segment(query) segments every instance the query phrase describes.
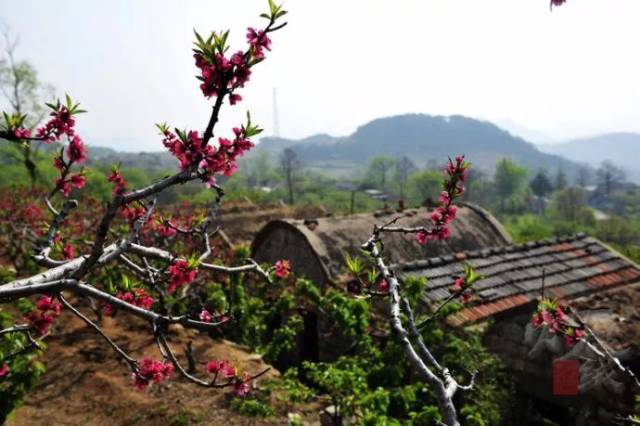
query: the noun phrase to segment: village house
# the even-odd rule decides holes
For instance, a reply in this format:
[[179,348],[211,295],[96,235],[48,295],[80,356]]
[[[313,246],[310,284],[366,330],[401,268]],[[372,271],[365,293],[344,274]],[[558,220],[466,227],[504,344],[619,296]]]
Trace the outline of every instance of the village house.
[[[401,278],[422,277],[429,281],[424,297],[424,305],[436,306],[449,297],[453,277],[462,275],[465,263],[471,265],[483,278],[474,284],[474,297],[446,321],[453,326],[481,326],[486,328],[484,340],[488,348],[503,360],[516,379],[520,393],[556,408],[556,414],[562,423],[579,425],[610,424],[616,415],[630,412],[633,405],[633,393],[638,390],[636,380],[620,368],[608,355],[616,357],[635,374],[639,373],[638,330],[640,312],[640,267],[598,240],[582,234],[572,236],[470,251],[399,264],[393,267]],[[571,306],[582,321],[598,335],[603,347],[568,347],[558,335],[533,328],[531,318],[542,295],[563,300]],[[578,395],[558,395],[553,392],[553,362],[558,359],[576,359],[581,361]]]
[[[404,226],[423,226],[430,220],[430,210],[423,210],[386,211],[370,214],[359,214],[341,217],[325,217],[301,219],[282,219],[271,221],[258,232],[251,247],[253,257],[257,262],[272,264],[281,259],[290,259],[293,271],[299,277],[306,277],[321,286],[330,285],[346,288],[345,277],[345,256],[363,256],[359,246],[368,239],[375,225],[384,223],[396,217],[401,217],[398,223]],[[418,244],[413,236],[397,234],[389,235],[385,240],[385,251],[393,262],[407,262],[432,256],[449,255],[465,250],[474,250],[486,247],[511,244],[511,239],[500,223],[487,211],[473,204],[464,204],[459,207],[457,218],[451,225],[451,237],[445,242],[425,246]],[[281,364],[296,363],[302,360],[329,361],[344,353],[351,345],[350,340],[342,337],[323,316],[315,312],[305,312],[304,330],[298,337],[296,353],[288,354]]]
[[[607,352],[619,358],[630,371],[637,372],[640,359],[634,342],[638,343],[640,311],[640,267],[598,240],[582,234],[515,245],[500,223],[487,211],[472,204],[463,204],[451,229],[451,238],[445,242],[420,245],[410,236],[399,234],[384,235],[385,255],[400,278],[427,278],[428,285],[418,312],[433,308],[450,296],[453,277],[462,275],[464,264],[470,264],[483,278],[476,283],[473,297],[461,310],[447,319],[449,325],[455,327],[473,326],[486,328],[485,345],[502,359],[515,378],[525,399],[546,402],[557,411],[556,416],[577,425],[604,424],[615,416],[630,410],[635,383],[627,374],[612,367],[610,359],[602,358],[603,350],[579,347],[582,352],[577,355],[565,346],[553,351],[558,342],[553,336],[531,329],[531,318],[543,293],[542,284],[544,279],[544,296],[557,298],[570,303],[582,320],[598,334]],[[252,254],[257,261],[271,263],[283,258],[291,259],[296,275],[305,276],[322,285],[345,285],[345,256],[363,255],[358,248],[369,236],[375,224],[382,224],[399,215],[402,226],[419,226],[428,223],[429,210],[408,211],[295,220],[283,219],[270,222],[259,231],[252,244]],[[349,342],[341,342],[321,316],[311,312],[305,320],[305,329],[298,340],[298,354],[289,359],[331,360],[347,348]],[[581,394],[577,396],[559,396],[552,393],[553,359],[575,356],[588,364],[580,383]],[[613,371],[612,375],[593,383],[584,381],[592,375],[599,376],[604,371]],[[578,412],[566,410],[570,407],[579,407]]]

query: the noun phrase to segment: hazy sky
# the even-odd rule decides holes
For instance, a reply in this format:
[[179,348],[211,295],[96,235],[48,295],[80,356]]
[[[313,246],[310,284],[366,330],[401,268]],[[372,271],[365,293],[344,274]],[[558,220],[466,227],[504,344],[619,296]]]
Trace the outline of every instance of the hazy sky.
[[[559,139],[610,131],[640,131],[640,53],[640,0],[568,0],[565,6],[549,11],[548,0],[287,0],[289,26],[273,36],[273,53],[257,67],[238,107],[225,110],[218,134],[227,134],[248,108],[269,134],[273,132],[272,89],[277,88],[281,136],[298,138],[321,132],[344,136],[371,119],[400,113],[459,114],[501,122],[509,120]],[[266,9],[266,0],[215,0],[185,1],[151,0],[70,1],[1,0],[0,17],[20,38],[18,56],[34,63],[42,80],[54,84],[61,95],[67,91],[90,111],[78,123],[87,143],[129,150],[162,150],[153,124],[164,120],[175,126],[202,129],[209,114],[209,104],[200,95],[191,53],[192,30],[231,29],[231,38],[237,48],[245,48],[245,27],[262,23],[258,15]]]

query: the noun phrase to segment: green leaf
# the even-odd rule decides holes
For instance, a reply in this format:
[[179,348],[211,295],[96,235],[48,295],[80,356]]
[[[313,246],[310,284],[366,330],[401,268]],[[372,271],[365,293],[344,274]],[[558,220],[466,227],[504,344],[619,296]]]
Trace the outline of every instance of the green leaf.
[[471,265],[467,264],[466,263],[463,267],[465,275],[465,281],[467,286],[470,286],[475,282],[483,278],[481,275],[477,274]]
[[275,4],[273,0],[268,0],[270,10],[271,14],[272,17],[276,17],[275,16],[279,10],[279,7]]
[[199,47],[200,47],[206,44],[205,43],[204,41],[197,31],[194,28],[194,33],[198,42]]
[[128,276],[123,274],[122,277],[122,285],[124,289],[128,291],[131,290],[131,284],[130,280]]

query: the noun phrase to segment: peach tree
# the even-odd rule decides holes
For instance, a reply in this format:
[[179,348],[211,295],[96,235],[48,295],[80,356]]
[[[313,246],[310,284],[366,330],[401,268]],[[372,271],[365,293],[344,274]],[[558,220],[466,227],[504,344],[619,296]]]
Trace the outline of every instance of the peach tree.
[[[190,296],[204,274],[234,274],[253,273],[265,280],[287,273],[282,263],[267,271],[249,258],[241,265],[226,266],[214,257],[215,251],[212,241],[218,231],[215,220],[224,192],[216,180],[217,175],[230,176],[237,170],[237,159],[254,146],[252,139],[262,131],[247,114],[245,123],[233,128],[230,136],[214,138],[216,126],[224,103],[235,105],[242,101],[241,90],[249,81],[255,66],[263,61],[271,47],[271,34],[287,25],[280,22],[286,11],[269,0],[269,11],[261,15],[267,22],[261,29],[249,27],[246,33],[247,48],[229,53],[228,32],[212,32],[206,38],[195,32],[194,57],[200,89],[204,97],[212,102],[211,115],[203,131],[172,128],[166,124],[157,124],[163,144],[179,162],[179,171],[142,188],[131,188],[122,173],[115,167],[106,178],[113,186],[112,198],[99,212],[90,230],[89,243],[74,245],[64,240],[72,234],[65,229],[76,226],[69,219],[73,212],[85,208],[80,190],[85,186],[87,150],[83,140],[76,130],[76,121],[85,111],[67,95],[64,100],[46,104],[51,109],[47,122],[36,130],[27,127],[27,115],[19,113],[5,114],[0,137],[16,144],[56,144],[60,148],[52,161],[59,174],[42,199],[45,211],[36,206],[28,206],[34,220],[40,222],[45,214],[49,215],[44,228],[32,230],[30,236],[34,246],[32,257],[40,269],[36,274],[0,284],[0,301],[13,304],[12,308],[2,312],[0,336],[0,389],[3,401],[16,400],[36,375],[22,377],[33,369],[32,355],[44,347],[43,341],[50,333],[63,309],[68,310],[101,335],[130,368],[133,385],[141,389],[170,378],[175,373],[200,386],[211,388],[232,388],[238,396],[248,394],[251,381],[265,372],[241,372],[227,360],[210,359],[199,373],[188,371],[178,359],[167,338],[171,328],[176,325],[206,332],[215,330],[234,320],[224,312],[210,312],[205,303]],[[95,320],[78,305],[85,300],[89,300],[89,308],[99,315],[129,314],[145,320],[158,346],[159,359],[136,359],[112,340]],[[164,217],[156,207],[158,195],[167,188],[198,180],[217,194],[206,216],[181,223]],[[155,242],[182,235],[192,243],[174,245],[184,251],[170,251]],[[14,407],[3,403],[3,417]],[[25,298],[37,295],[34,303]]]

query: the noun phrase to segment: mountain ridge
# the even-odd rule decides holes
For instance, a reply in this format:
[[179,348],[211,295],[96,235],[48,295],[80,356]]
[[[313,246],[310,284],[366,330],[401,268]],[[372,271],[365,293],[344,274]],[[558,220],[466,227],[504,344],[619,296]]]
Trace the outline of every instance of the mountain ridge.
[[518,137],[490,122],[458,115],[403,114],[375,119],[360,126],[351,135],[338,137],[323,135],[318,139],[313,136],[299,140],[269,137],[264,138],[251,155],[266,151],[275,156],[279,154],[278,150],[270,147],[285,146],[294,150],[305,165],[312,168],[325,169],[332,163],[337,163],[339,169],[355,168],[364,165],[374,155],[387,155],[395,157],[406,155],[421,167],[434,162],[440,164],[448,157],[463,154],[481,170],[490,173],[501,158],[509,157],[534,172],[545,167],[551,173],[561,166],[570,178],[576,174],[579,167],[577,163],[559,156],[542,152],[532,143]]
[[597,167],[605,160],[609,160],[624,170],[630,180],[640,183],[640,171],[637,166],[637,158],[640,153],[640,134],[632,132],[611,132],[593,136],[574,139],[566,142],[549,145],[541,145],[540,149],[546,152],[571,158],[577,161],[588,164],[593,167]]

